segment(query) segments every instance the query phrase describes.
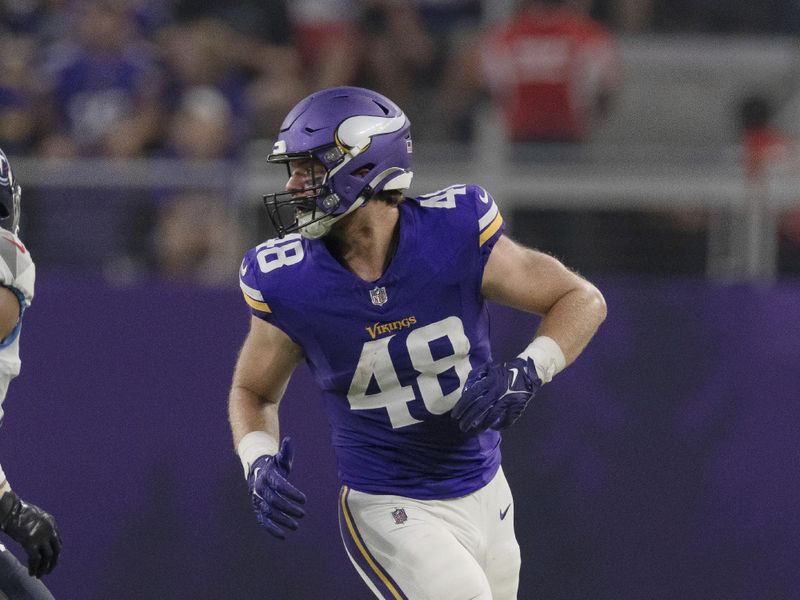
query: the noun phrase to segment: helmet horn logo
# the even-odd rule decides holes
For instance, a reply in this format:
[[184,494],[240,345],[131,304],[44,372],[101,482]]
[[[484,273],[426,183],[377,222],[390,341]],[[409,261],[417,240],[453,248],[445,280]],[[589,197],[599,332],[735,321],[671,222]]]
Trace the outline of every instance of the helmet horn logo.
[[337,141],[346,148],[357,148],[361,151],[368,146],[374,136],[397,132],[406,125],[406,118],[404,112],[394,117],[385,117],[361,115],[351,117],[344,120],[337,129],[336,134]]

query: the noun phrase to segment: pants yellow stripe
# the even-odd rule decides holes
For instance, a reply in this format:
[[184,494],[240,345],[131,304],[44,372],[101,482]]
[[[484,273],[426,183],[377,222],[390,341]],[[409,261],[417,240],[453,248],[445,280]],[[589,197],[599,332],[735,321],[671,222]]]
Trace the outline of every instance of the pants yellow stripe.
[[378,576],[392,595],[395,600],[403,600],[401,595],[386,577],[382,570],[375,562],[367,550],[363,545],[359,536],[357,535],[349,509],[345,501],[346,496],[349,490],[348,486],[343,486],[340,498],[341,508],[350,534],[359,550],[369,565]]

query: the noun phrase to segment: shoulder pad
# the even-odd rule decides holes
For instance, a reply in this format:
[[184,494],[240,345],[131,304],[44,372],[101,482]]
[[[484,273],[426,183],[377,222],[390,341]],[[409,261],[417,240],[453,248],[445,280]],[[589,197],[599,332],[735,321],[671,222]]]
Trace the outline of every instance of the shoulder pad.
[[281,276],[305,258],[305,249],[300,234],[291,234],[281,238],[270,239],[247,252],[240,266],[240,287],[244,294],[245,300],[252,310],[261,316],[271,312],[268,302],[264,295],[264,291],[270,289],[276,289],[285,278]]
[[488,240],[496,240],[503,231],[503,220],[498,208],[491,195],[481,186],[469,184],[457,184],[436,192],[419,196],[417,200],[421,207],[443,209],[453,209],[458,213],[463,214],[458,218],[464,221],[466,226],[468,221],[473,223],[477,220],[476,228],[479,238],[479,245],[483,246]]

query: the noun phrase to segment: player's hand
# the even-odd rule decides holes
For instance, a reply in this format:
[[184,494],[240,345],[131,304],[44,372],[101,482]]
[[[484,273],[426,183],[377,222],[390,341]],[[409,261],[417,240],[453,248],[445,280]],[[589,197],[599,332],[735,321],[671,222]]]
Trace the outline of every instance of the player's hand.
[[518,419],[542,384],[537,374],[532,360],[518,357],[504,363],[491,363],[473,369],[468,376],[461,397],[452,410],[451,417],[456,420],[461,431],[468,433],[477,433],[490,428],[501,430],[508,428]]
[[0,499],[0,528],[24,548],[28,556],[28,571],[30,575],[40,578],[54,570],[62,545],[62,540],[57,530],[54,518],[49,514],[36,506],[23,501],[12,491],[7,491]]
[[256,459],[251,466],[248,481],[252,505],[258,521],[270,534],[281,539],[285,538],[286,530],[295,530],[299,527],[296,519],[303,517],[305,513],[302,506],[306,501],[306,496],[291,484],[288,480],[292,465],[294,453],[293,444],[288,436],[282,440],[279,451],[275,456],[265,455]]

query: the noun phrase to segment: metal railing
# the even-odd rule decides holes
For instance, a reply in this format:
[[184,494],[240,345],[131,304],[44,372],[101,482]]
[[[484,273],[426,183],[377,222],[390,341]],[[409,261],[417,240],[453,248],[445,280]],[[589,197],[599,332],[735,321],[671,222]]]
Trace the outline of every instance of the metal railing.
[[[736,163],[729,161],[700,165],[675,164],[665,165],[650,161],[622,164],[592,160],[567,164],[542,164],[522,163],[504,157],[434,150],[431,155],[416,157],[416,172],[412,192],[425,193],[457,183],[476,183],[489,189],[505,214],[513,232],[513,214],[519,210],[555,209],[568,211],[597,210],[679,211],[704,208],[709,213],[706,272],[712,279],[732,281],[769,281],[776,276],[777,216],[781,211],[798,206],[800,175],[775,174],[761,182],[749,183]],[[222,195],[234,210],[243,209],[242,214],[250,214],[265,192],[283,188],[285,173],[258,160],[240,164],[223,161],[138,160],[121,162],[109,160],[48,160],[17,158],[12,160],[18,178],[26,188],[57,190],[122,189],[145,196],[155,189],[203,189]],[[465,155],[464,159],[455,160],[447,157]]]

